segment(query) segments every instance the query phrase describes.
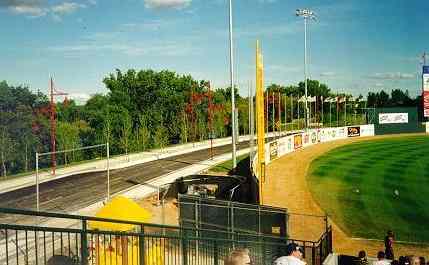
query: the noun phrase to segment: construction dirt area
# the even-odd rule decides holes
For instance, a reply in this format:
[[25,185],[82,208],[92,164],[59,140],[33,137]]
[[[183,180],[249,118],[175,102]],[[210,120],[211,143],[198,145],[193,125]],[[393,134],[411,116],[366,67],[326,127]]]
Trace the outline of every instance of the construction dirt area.
[[[325,214],[313,198],[308,186],[306,178],[308,170],[312,161],[323,154],[337,147],[358,141],[369,140],[376,140],[382,137],[393,137],[391,136],[379,136],[367,138],[354,138],[318,144],[286,155],[270,163],[267,168],[266,179],[263,190],[263,204],[285,208],[291,213],[289,223],[290,237],[294,239],[303,239],[316,241],[323,231],[325,223],[323,217]],[[384,250],[384,242],[380,240],[354,239],[343,232],[332,220],[328,219],[333,229],[333,242],[334,252],[343,254],[356,255],[361,250],[365,250],[369,256],[376,256],[378,251]],[[429,246],[400,243],[396,242],[394,245],[395,256],[408,255],[429,256]]]

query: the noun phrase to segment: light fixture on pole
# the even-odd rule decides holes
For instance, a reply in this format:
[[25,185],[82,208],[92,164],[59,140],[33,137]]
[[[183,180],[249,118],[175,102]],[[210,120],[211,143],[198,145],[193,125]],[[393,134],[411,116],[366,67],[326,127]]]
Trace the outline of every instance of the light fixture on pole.
[[232,0],[229,0],[229,37],[230,43],[229,48],[230,54],[230,76],[231,96],[231,100],[232,108],[231,106],[232,124],[232,153],[233,167],[233,171],[236,167],[236,132],[235,105],[235,96],[234,75],[234,69],[233,64],[234,66],[233,49],[233,44],[232,23]]
[[304,19],[304,27],[305,25],[304,32],[304,65],[305,85],[305,125],[306,129],[308,128],[309,124],[309,119],[308,114],[309,116],[308,104],[307,99],[308,95],[307,88],[307,20],[310,19],[316,20],[316,16],[314,12],[310,10],[306,9],[297,9],[295,14],[297,15],[295,16],[303,17]]

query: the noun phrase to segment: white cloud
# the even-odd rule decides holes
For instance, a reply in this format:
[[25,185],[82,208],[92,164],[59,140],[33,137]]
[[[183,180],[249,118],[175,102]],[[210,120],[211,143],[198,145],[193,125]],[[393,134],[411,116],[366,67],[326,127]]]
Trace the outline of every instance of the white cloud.
[[47,8],[43,7],[42,2],[38,0],[0,0],[0,8],[5,8],[9,9],[12,13],[20,15],[26,15],[30,17],[40,17],[46,15],[48,11]]
[[118,53],[130,56],[137,56],[152,55],[173,57],[199,53],[200,49],[193,47],[191,43],[176,42],[164,43],[166,42],[158,43],[154,43],[150,45],[140,43],[126,44],[115,44],[107,43],[93,42],[91,43],[82,43],[74,45],[58,46],[49,47],[48,51],[63,53],[67,57],[84,53],[92,53],[90,54],[101,52]]
[[411,74],[407,73],[395,72],[397,73],[376,73],[368,76],[368,78],[374,79],[387,80],[396,80],[407,79],[411,79],[415,78],[415,74]]
[[[268,72],[285,73],[294,73],[301,72],[303,69],[303,67],[291,66],[277,65],[273,64],[267,66],[267,70]],[[253,65],[252,67],[254,67]]]
[[[88,5],[75,2],[66,1],[58,4],[49,6],[43,3],[47,1],[37,0],[0,0],[0,8],[7,8],[13,13],[19,15],[23,15],[27,16],[31,18],[42,17],[51,14],[53,19],[56,21],[61,21],[61,16],[68,14],[74,13],[79,9],[86,8]],[[92,5],[96,4],[96,0],[88,0],[88,4]]]
[[24,6],[37,6],[41,5],[41,1],[39,0],[1,0],[0,3],[0,7],[7,7]]
[[63,15],[72,13],[81,8],[86,8],[86,5],[73,2],[65,2],[58,5],[51,7],[51,10],[54,14],[59,15]]
[[332,77],[336,76],[336,73],[334,72],[322,72],[320,75],[320,76],[325,77]]
[[140,23],[126,23],[121,25],[122,30],[127,30],[148,31],[154,31],[159,30],[162,28],[166,28],[176,24],[178,22],[177,20],[167,19],[159,20],[161,19],[154,19],[150,20],[146,20]]
[[91,95],[84,93],[72,93],[68,95],[68,98],[75,101],[77,105],[84,105],[91,97]]
[[48,12],[49,10],[45,8],[37,6],[22,5],[18,5],[16,6],[12,6],[8,8],[13,12],[13,13],[18,14],[26,15],[30,17],[38,17],[45,16]]
[[161,9],[165,8],[169,8],[182,9],[190,5],[190,4],[192,0],[145,0],[145,7],[148,8]]

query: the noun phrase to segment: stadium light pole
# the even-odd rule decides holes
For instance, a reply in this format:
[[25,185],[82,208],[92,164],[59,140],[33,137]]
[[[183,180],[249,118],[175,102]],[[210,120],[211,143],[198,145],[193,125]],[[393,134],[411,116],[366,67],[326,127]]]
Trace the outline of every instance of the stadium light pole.
[[235,96],[234,75],[234,70],[233,63],[234,65],[233,50],[233,41],[232,20],[232,0],[229,0],[229,39],[230,65],[230,76],[231,96],[231,100],[232,130],[232,153],[233,167],[233,171],[236,167],[236,133],[236,127],[235,122],[236,124],[235,115]]
[[38,213],[40,209],[39,194],[39,154],[40,153],[36,152],[36,184],[36,207]]
[[296,16],[304,18],[304,67],[305,87],[305,129],[307,129],[309,125],[309,115],[308,102],[307,81],[307,20],[310,19],[316,20],[316,16],[314,12],[308,9],[297,9],[295,15],[296,13]]

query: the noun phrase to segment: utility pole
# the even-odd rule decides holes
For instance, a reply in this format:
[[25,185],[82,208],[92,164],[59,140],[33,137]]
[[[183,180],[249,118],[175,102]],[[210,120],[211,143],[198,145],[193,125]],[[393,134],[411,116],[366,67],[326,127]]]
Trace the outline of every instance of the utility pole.
[[56,175],[56,107],[54,99],[55,96],[66,96],[69,94],[57,91],[54,87],[53,78],[51,77],[49,82],[50,90],[50,129],[51,137],[50,135],[51,141],[51,150],[52,154],[51,155],[52,175]]
[[249,144],[250,150],[249,163],[250,163],[249,167],[252,168],[253,164],[254,148],[254,113],[253,107],[254,109],[253,103],[254,105],[253,98],[253,91],[251,82],[249,80],[249,87],[248,91],[249,95],[249,135],[250,139]]
[[208,117],[210,141],[210,159],[213,159],[213,119],[213,108],[212,99],[211,88],[211,84],[212,83],[208,82]]
[[294,119],[293,110],[293,96],[291,93],[291,129],[293,130],[294,129],[293,126],[293,117]]
[[279,118],[278,119],[279,125],[278,129],[279,133],[280,136],[281,128],[281,123],[282,125],[281,120],[281,96],[279,91],[278,94],[278,101],[279,99],[278,106],[278,116]]
[[347,98],[345,95],[344,100],[344,115],[345,113],[344,122],[344,126],[348,125],[347,124],[347,120],[346,122],[347,116]]
[[284,122],[285,124],[284,131],[287,131],[287,97],[288,96],[284,95],[284,113],[285,111],[284,118]]
[[272,128],[273,134],[276,130],[275,129],[275,96],[274,98],[275,93],[273,91],[272,96]]
[[229,38],[230,68],[230,75],[231,97],[231,104],[232,126],[232,154],[233,166],[233,170],[235,170],[237,164],[236,159],[236,145],[237,141],[236,136],[236,132],[235,105],[235,94],[234,71],[234,64],[233,44],[232,11],[232,0],[229,0]]
[[423,66],[426,66],[427,53],[425,51],[422,56],[423,62]]
[[306,9],[297,9],[296,12],[296,16],[303,17],[304,19],[304,67],[305,87],[305,128],[308,129],[309,123],[309,116],[308,101],[307,80],[307,19],[311,19],[315,20],[316,18],[315,14],[313,11]]
[[301,124],[300,119],[300,99],[298,95],[297,107],[298,117],[298,129],[300,129],[300,122]]
[[269,98],[269,93],[267,89],[266,95],[267,93],[266,98],[266,128],[268,134],[269,132],[269,106],[268,102]]

